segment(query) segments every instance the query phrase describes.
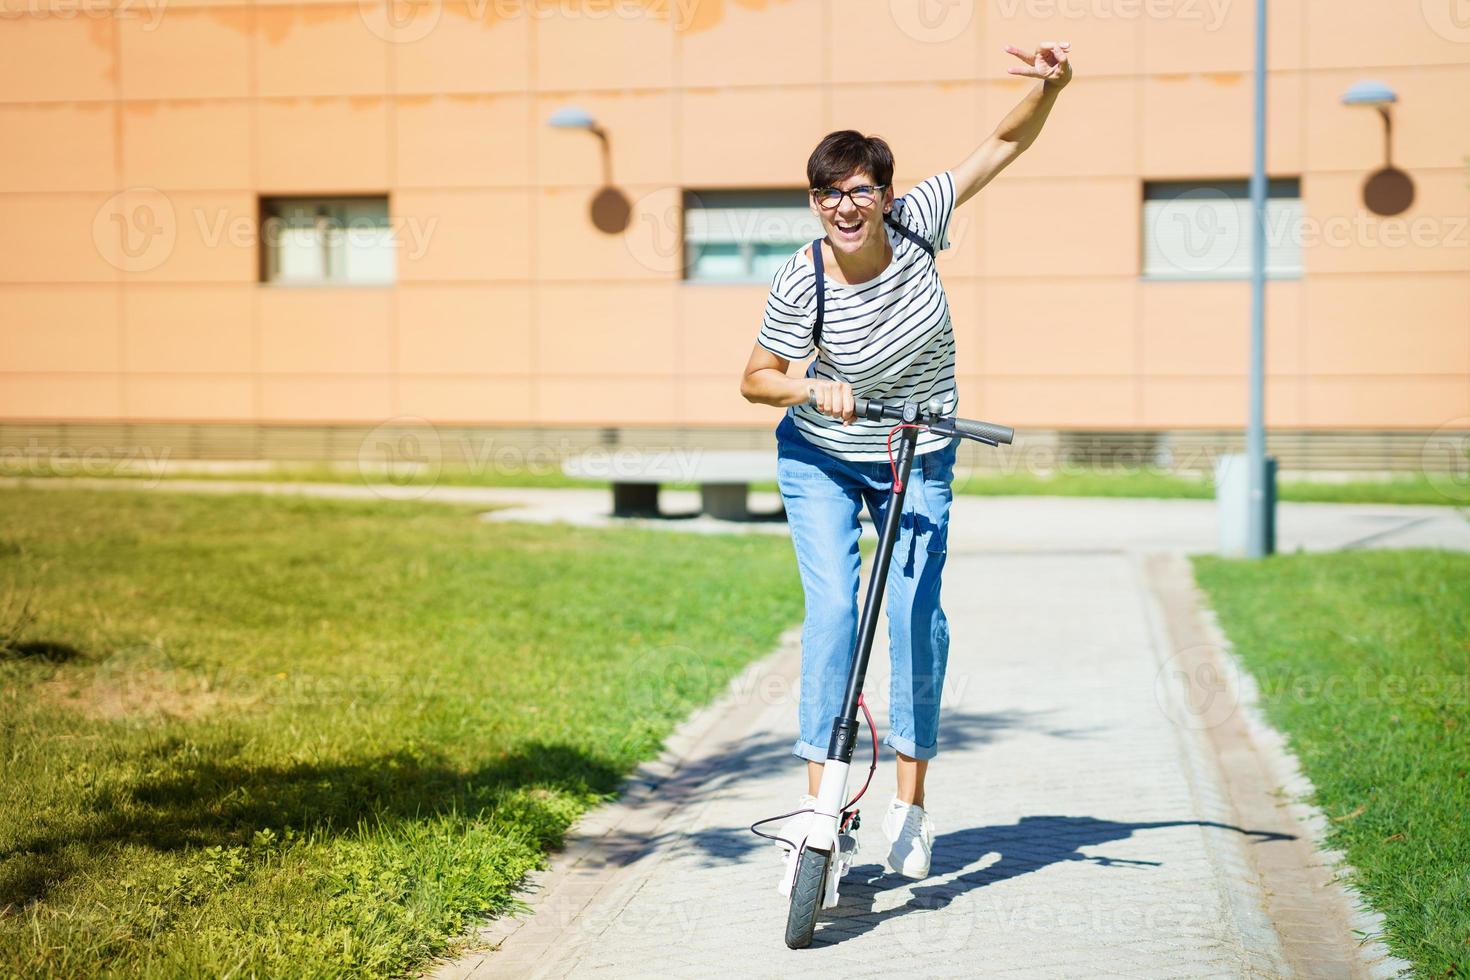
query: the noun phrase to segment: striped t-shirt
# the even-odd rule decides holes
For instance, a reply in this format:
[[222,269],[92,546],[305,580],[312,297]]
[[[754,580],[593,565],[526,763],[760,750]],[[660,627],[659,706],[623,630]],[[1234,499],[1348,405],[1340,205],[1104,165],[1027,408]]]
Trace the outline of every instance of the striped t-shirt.
[[[816,356],[807,376],[847,381],[859,397],[913,401],[922,405],[935,395],[943,401],[945,414],[954,414],[959,400],[955,380],[955,346],[948,302],[933,260],[923,248],[884,223],[894,257],[878,277],[858,285],[844,285],[825,275],[824,320]],[[757,344],[778,356],[795,361],[810,356],[816,312],[815,272],[803,246],[774,273]],[[887,461],[886,438],[894,423],[859,419],[849,426],[804,404],[787,409],[802,436],[837,457],[855,461]],[[895,201],[891,214],[900,223],[934,245],[936,251],[950,247],[947,232],[956,199],[952,175],[947,171],[929,178]],[[922,453],[945,449],[951,437],[920,431],[916,451]]]

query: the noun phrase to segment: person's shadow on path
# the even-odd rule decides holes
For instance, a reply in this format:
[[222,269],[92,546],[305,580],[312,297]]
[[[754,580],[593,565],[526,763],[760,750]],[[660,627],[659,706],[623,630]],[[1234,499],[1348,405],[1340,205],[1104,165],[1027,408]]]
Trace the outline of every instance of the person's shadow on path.
[[[866,933],[884,921],[913,912],[926,912],[944,908],[965,893],[1067,861],[1089,861],[1103,867],[1132,868],[1159,867],[1163,862],[1084,854],[1082,848],[1127,839],[1137,831],[1188,826],[1206,827],[1252,836],[1255,844],[1296,839],[1294,835],[1246,829],[1213,821],[1185,820],[1129,823],[1075,816],[1046,815],[1022,817],[1017,823],[970,828],[941,835],[934,839],[931,879],[943,879],[913,887],[907,902],[887,910],[874,909],[880,892],[910,886],[909,880],[890,872],[883,863],[855,865],[842,881],[840,906],[828,911],[825,921],[820,918],[813,945],[843,941]],[[1000,859],[954,877],[946,877],[998,851]]]

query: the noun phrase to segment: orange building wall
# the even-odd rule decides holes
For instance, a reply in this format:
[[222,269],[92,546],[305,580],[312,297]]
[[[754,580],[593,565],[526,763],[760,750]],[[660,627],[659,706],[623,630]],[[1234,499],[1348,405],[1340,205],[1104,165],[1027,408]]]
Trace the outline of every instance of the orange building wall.
[[[681,188],[800,186],[809,149],[828,130],[848,126],[887,136],[898,154],[900,190],[959,161],[1022,94],[1002,45],[1068,38],[1078,73],[1037,146],[957,215],[941,265],[955,315],[964,414],[1030,427],[1232,427],[1245,422],[1248,284],[1140,280],[1141,183],[1144,179],[1244,177],[1250,164],[1251,4],[1242,0],[956,0],[942,24],[917,20],[916,0],[567,0],[530,6],[511,0],[385,2],[309,2],[0,0],[0,419],[366,422],[411,414],[444,423],[774,425],[774,410],[743,403],[735,387],[760,319],[765,287],[681,283],[676,231]],[[1271,25],[1270,171],[1301,178],[1307,222],[1347,237],[1304,249],[1305,278],[1269,286],[1268,424],[1284,427],[1432,428],[1470,413],[1470,32],[1425,4],[1274,0]],[[296,288],[260,285],[254,231],[258,195],[388,193],[395,222],[422,240],[400,252],[394,287]],[[1364,77],[1396,88],[1394,158],[1417,182],[1415,207],[1395,220],[1365,215],[1359,185],[1382,161],[1382,126],[1373,112],[1339,105],[1341,92]],[[602,182],[596,139],[544,124],[553,109],[572,102],[589,110],[610,135],[613,182],[635,203],[630,229],[610,237],[591,226],[587,205]],[[133,252],[122,251],[119,220],[132,228]]]

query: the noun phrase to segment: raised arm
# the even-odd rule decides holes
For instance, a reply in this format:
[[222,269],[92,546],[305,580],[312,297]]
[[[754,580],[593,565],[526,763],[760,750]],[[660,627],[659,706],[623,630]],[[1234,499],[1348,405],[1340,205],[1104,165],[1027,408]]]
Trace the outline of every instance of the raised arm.
[[1008,74],[1039,79],[1038,83],[1004,118],[992,133],[958,166],[952,169],[956,192],[956,206],[962,204],[988,183],[1033,143],[1040,132],[1060,91],[1071,79],[1072,71],[1068,58],[1070,43],[1045,41],[1032,53],[1007,44],[1006,50],[1026,64],[1008,68]]

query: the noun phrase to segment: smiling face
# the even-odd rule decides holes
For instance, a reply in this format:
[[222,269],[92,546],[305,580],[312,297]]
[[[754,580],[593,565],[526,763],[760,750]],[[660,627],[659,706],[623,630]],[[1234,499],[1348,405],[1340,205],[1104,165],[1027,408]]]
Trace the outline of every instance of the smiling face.
[[[828,239],[834,249],[850,254],[871,250],[882,251],[886,242],[883,217],[893,202],[892,188],[874,189],[878,182],[866,170],[859,170],[832,185],[826,191],[812,190],[809,202],[811,209],[821,220]],[[823,207],[823,199],[837,197],[833,190],[843,192],[834,207]]]

